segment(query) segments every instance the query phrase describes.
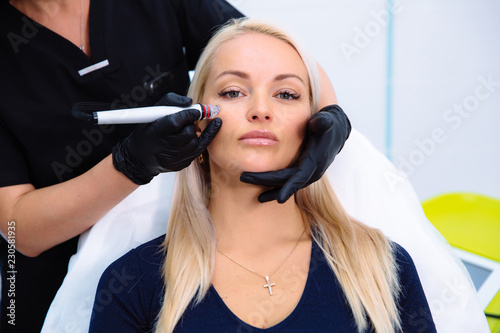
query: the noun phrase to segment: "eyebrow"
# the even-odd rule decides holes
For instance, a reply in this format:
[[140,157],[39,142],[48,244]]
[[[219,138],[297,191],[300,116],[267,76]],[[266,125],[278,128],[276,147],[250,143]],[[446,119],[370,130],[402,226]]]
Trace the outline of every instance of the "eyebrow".
[[220,78],[221,76],[228,75],[234,75],[244,79],[248,79],[249,77],[250,76],[246,73],[241,71],[233,70],[228,70],[223,72],[216,77],[216,80]]
[[305,84],[303,79],[299,76],[295,74],[289,73],[287,74],[281,74],[275,77],[275,81],[279,81],[284,80],[290,78],[296,78],[302,82],[304,84]]
[[[216,80],[225,75],[234,75],[239,77],[243,79],[249,79],[249,75],[246,73],[241,71],[235,70],[228,70],[223,72],[216,77]],[[299,80],[304,84],[305,84],[304,80],[298,75],[291,73],[287,73],[285,74],[281,74],[277,75],[274,79],[276,81],[281,81],[290,78],[295,78]]]

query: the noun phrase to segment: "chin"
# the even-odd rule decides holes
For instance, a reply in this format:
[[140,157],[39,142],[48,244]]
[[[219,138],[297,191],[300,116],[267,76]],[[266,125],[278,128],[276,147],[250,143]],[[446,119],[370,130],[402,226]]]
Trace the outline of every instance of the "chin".
[[241,168],[242,172],[265,172],[276,171],[288,167],[285,165],[279,166],[273,165],[275,166],[265,165],[253,165],[244,167]]
[[287,167],[292,163],[288,163],[281,161],[278,163],[279,158],[275,156],[271,157],[263,158],[255,158],[239,162],[240,169],[246,172],[263,172],[276,171]]

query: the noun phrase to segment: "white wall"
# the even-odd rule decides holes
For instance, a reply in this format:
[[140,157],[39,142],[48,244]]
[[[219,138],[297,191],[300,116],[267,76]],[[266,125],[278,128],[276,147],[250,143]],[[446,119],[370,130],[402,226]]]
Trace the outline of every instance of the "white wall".
[[[449,191],[469,191],[500,198],[500,1],[490,0],[469,1],[459,0],[393,0],[392,12],[393,22],[391,30],[388,24],[388,1],[334,0],[233,0],[229,1],[248,16],[264,18],[280,24],[295,32],[310,49],[329,75],[335,87],[340,104],[348,114],[354,127],[363,133],[380,150],[390,156],[395,165],[409,176],[421,200]],[[388,68],[392,68],[392,87],[388,87]],[[393,94],[388,100],[388,92]],[[388,37],[392,30],[392,39]]]

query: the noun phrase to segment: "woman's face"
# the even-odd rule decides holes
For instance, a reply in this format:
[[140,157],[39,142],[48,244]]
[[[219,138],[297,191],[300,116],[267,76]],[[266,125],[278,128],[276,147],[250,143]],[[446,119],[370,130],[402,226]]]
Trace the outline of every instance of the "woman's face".
[[[219,116],[224,122],[219,132],[208,148],[212,173],[221,170],[231,170],[231,173],[274,171],[290,166],[297,158],[305,133],[306,123],[311,115],[308,74],[306,68],[299,55],[290,45],[276,38],[263,34],[250,32],[226,42],[216,51],[212,70],[207,79],[203,102],[222,106]],[[206,122],[199,126],[205,128]]]

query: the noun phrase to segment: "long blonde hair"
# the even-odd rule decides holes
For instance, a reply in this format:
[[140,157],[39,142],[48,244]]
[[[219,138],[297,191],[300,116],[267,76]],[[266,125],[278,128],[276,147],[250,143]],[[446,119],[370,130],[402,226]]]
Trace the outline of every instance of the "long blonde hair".
[[[299,208],[307,218],[312,236],[324,254],[327,262],[338,279],[353,313],[359,331],[366,329],[369,321],[378,333],[393,332],[401,329],[396,303],[399,287],[397,276],[397,268],[394,261],[391,244],[380,231],[369,227],[349,217],[336,197],[327,179],[324,175],[320,180],[297,192],[295,199]],[[188,306],[193,300],[196,305],[202,300],[210,287],[214,268],[216,248],[216,236],[214,224],[208,208],[211,193],[209,163],[200,164],[196,159],[189,167],[179,172],[177,176],[166,238],[164,243],[165,255],[163,274],[165,281],[165,295],[156,326],[156,333],[168,333],[172,332]],[[231,21],[214,35],[199,59],[194,77],[188,94],[197,103],[203,99],[205,84],[217,50],[224,42],[246,33],[253,32],[269,35],[286,42],[297,50],[308,70],[310,86],[309,90],[312,110],[316,110],[319,93],[317,66],[310,56],[287,34],[275,27],[260,21],[249,19],[240,19]]]

